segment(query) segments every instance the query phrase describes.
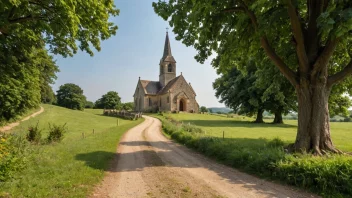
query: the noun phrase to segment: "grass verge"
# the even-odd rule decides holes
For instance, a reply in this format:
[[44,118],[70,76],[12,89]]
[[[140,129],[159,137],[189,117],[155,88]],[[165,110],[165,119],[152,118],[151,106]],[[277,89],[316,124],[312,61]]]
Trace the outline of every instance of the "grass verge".
[[239,169],[246,172],[257,175],[261,177],[277,180],[313,191],[325,197],[352,197],[352,156],[333,155],[321,157],[317,157],[306,154],[286,154],[283,148],[286,143],[279,138],[275,138],[270,140],[263,138],[226,138],[210,136],[202,129],[196,126],[189,124],[185,124],[169,117],[157,116],[153,116],[158,118],[162,121],[164,132],[171,136],[171,138],[182,144],[222,163]]
[[[67,123],[68,131],[61,143],[43,144],[42,145],[30,144],[26,150],[26,166],[21,170],[12,175],[12,178],[4,182],[0,182],[0,197],[85,197],[92,191],[92,187],[100,182],[104,175],[104,171],[108,169],[108,164],[115,154],[117,144],[124,133],[129,129],[144,121],[140,118],[138,121],[120,120],[120,125],[116,126],[116,118],[102,116],[94,112],[75,111],[50,105],[43,105],[46,111],[38,116],[22,123],[11,131],[18,136],[25,136],[25,129],[39,120],[39,126],[43,131],[43,139],[48,135],[49,128],[48,123],[54,123],[60,125]],[[84,133],[84,138],[81,134]]]

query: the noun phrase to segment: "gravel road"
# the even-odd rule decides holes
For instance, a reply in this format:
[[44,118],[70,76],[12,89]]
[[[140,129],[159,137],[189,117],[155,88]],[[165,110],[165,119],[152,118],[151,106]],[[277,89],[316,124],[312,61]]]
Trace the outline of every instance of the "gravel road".
[[128,131],[121,140],[117,150],[117,154],[111,165],[102,183],[96,187],[91,197],[164,197],[198,197],[202,198],[211,197],[236,197],[240,198],[263,197],[280,197],[285,198],[290,197],[294,198],[307,197],[319,197],[291,187],[282,185],[266,181],[217,163],[178,144],[166,138],[161,132],[161,122],[157,119],[148,116],[144,116],[146,121]]

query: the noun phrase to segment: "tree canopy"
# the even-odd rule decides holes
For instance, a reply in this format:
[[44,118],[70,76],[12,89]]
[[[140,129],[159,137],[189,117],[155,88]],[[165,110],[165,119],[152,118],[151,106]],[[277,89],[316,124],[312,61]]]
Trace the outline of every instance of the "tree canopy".
[[0,3],[0,42],[5,40],[20,41],[26,45],[24,49],[30,49],[31,46],[36,46],[38,41],[41,41],[43,37],[45,42],[52,53],[71,56],[78,51],[78,47],[93,56],[92,46],[99,51],[100,49],[100,40],[108,39],[112,35],[116,34],[117,26],[108,20],[110,16],[117,16],[120,12],[115,7],[113,0],[95,0],[83,1],[59,0],[54,2],[49,0],[5,0]]
[[335,1],[297,0],[272,1],[262,0],[253,1],[245,0],[235,0],[213,1],[189,0],[180,1],[172,0],[166,2],[160,0],[153,4],[156,13],[169,22],[176,34],[176,38],[188,46],[194,46],[198,53],[195,57],[199,62],[203,62],[215,52],[219,60],[215,66],[222,71],[235,66],[239,68],[243,67],[248,60],[262,51],[266,54],[265,58],[270,60],[293,86],[297,94],[298,110],[298,129],[295,143],[290,146],[288,150],[297,151],[311,151],[319,155],[328,152],[339,152],[332,143],[330,134],[328,102],[332,87],[351,93],[352,75],[352,50],[351,46],[352,38],[352,2],[348,0]]
[[117,109],[121,107],[121,99],[118,94],[118,93],[114,91],[110,91],[105,94],[99,99],[95,102],[95,106],[96,108],[107,109]]
[[207,112],[208,112],[208,110],[205,106],[201,106],[200,108],[200,112],[204,113]]
[[122,103],[121,108],[122,109],[128,111],[132,111],[134,108],[134,102],[125,102],[127,103]]
[[86,98],[83,94],[83,91],[79,86],[72,83],[67,83],[65,84],[60,86],[58,91],[57,92],[57,105],[71,109],[78,110],[83,110],[85,106],[86,102]]

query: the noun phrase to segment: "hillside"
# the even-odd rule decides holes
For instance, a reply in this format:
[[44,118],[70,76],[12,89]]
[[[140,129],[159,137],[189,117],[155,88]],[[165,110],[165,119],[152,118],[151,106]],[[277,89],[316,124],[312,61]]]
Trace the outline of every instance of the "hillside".
[[91,191],[93,186],[100,182],[104,176],[104,172],[108,167],[108,163],[115,155],[116,148],[120,138],[124,132],[143,121],[142,119],[137,121],[121,120],[118,127],[116,118],[102,116],[102,110],[93,110],[77,111],[50,105],[43,105],[45,111],[36,117],[23,122],[12,130],[13,134],[24,136],[29,126],[34,126],[39,120],[39,126],[42,131],[42,138],[46,139],[49,128],[49,123],[60,125],[66,124],[68,130],[62,142],[49,144],[45,143],[38,145],[30,144],[26,150],[27,162],[24,169],[14,174],[12,179],[6,182],[0,184],[0,197],[3,195],[10,195],[13,197],[58,197],[86,197]]

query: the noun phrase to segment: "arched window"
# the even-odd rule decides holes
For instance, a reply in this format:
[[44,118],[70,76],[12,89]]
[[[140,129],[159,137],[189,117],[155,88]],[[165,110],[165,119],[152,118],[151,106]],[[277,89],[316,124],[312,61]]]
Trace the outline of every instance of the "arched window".
[[172,72],[172,64],[169,64],[168,67],[168,72]]

